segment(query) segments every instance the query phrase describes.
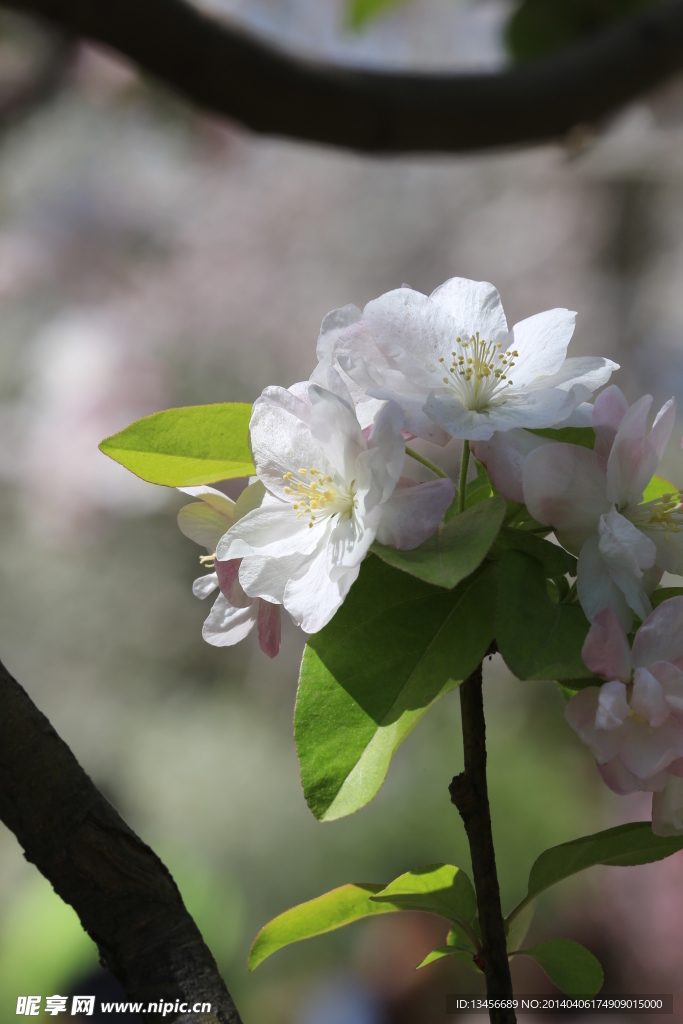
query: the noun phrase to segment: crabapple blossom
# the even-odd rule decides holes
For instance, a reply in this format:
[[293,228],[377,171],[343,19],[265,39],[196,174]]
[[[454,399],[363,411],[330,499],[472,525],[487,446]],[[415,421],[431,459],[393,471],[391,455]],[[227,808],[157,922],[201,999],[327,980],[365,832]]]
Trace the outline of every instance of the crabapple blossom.
[[398,402],[405,414],[405,430],[443,446],[452,437],[486,441],[496,432],[525,427],[546,428],[562,422],[597,388],[606,383],[617,364],[599,357],[564,358],[574,329],[575,313],[565,309],[555,309],[530,317],[509,330],[497,289],[488,283],[453,277],[427,296],[405,286],[385,294],[367,304],[362,313],[352,306],[330,313],[336,328],[319,348],[319,357],[336,363],[367,397]]
[[636,632],[631,650],[622,624],[612,606],[603,607],[595,616],[582,650],[584,662],[596,674],[607,681],[601,686],[589,686],[575,694],[568,703],[565,713],[566,720],[593,753],[603,780],[615,793],[626,794],[640,790],[653,792],[653,831],[662,834],[683,834],[683,597],[675,597],[658,605]]
[[672,487],[671,493],[644,502],[644,490],[658,467],[675,421],[675,404],[673,398],[661,408],[649,433],[645,426],[653,397],[645,395],[630,408],[618,387],[610,386],[596,398],[592,419],[596,435],[595,450],[569,444],[550,442],[528,453],[523,467],[523,492],[529,512],[540,522],[553,528],[561,544],[578,556],[577,590],[581,605],[590,621],[604,606],[612,604],[625,628],[630,628],[634,611],[643,620],[652,611],[649,596],[664,572],[683,574],[683,510],[679,493]]
[[221,560],[243,559],[238,578],[246,594],[283,605],[307,633],[317,632],[333,617],[359,573],[361,563],[374,540],[405,549],[416,547],[435,530],[454,497],[453,483],[445,478],[420,485],[400,478],[406,451],[402,436],[403,414],[396,402],[386,402],[369,430],[362,431],[349,393],[339,375],[329,367],[327,389],[309,381],[289,388],[268,387],[254,404],[250,427],[251,446],[258,476],[267,490],[262,504],[238,521],[218,543],[217,552]]
[[179,488],[182,492],[202,500],[184,506],[179,512],[178,523],[182,532],[189,538],[206,548],[209,554],[200,558],[202,564],[214,567],[214,571],[198,578],[193,585],[193,593],[202,600],[219,588],[219,593],[203,626],[202,633],[204,640],[215,646],[232,646],[247,636],[256,624],[261,648],[272,659],[280,650],[280,609],[278,605],[250,597],[242,589],[238,576],[240,560],[222,561],[215,557],[216,548],[221,536],[243,516],[261,503],[265,492],[262,484],[257,481],[250,484],[235,502],[218,490],[209,486]]

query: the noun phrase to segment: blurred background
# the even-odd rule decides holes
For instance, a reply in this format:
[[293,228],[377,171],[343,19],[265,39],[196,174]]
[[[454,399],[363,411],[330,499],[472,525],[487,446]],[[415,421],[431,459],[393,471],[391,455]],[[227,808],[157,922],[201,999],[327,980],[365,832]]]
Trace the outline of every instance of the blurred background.
[[[462,766],[457,693],[445,698],[404,743],[375,802],[351,818],[319,825],[303,802],[292,732],[297,670],[305,638],[290,626],[274,663],[260,653],[255,638],[222,651],[202,643],[200,626],[209,609],[191,595],[200,551],[180,534],[175,521],[184,496],[139,481],[97,452],[98,441],[139,417],[172,405],[254,399],[267,384],[305,380],[313,370],[319,321],[332,307],[364,302],[404,282],[426,293],[453,275],[492,280],[501,292],[510,323],[556,305],[580,311],[571,354],[602,354],[624,365],[615,379],[630,400],[649,390],[658,406],[673,393],[683,410],[683,85],[679,81],[626,111],[598,137],[571,138],[566,145],[484,156],[374,159],[258,137],[192,110],[110,54],[82,45],[70,51],[40,102],[0,130],[0,655],[111,801],[172,870],[248,1024],[420,1024],[444,1019],[444,992],[476,991],[480,979],[446,960],[417,973],[412,968],[446,936],[437,918],[394,914],[282,951],[249,976],[246,953],[260,925],[290,906],[347,881],[385,882],[417,865],[446,860],[469,869],[466,839],[446,786]],[[496,659],[486,670],[491,800],[505,908],[523,896],[530,864],[543,848],[628,820],[649,817],[649,799],[616,797],[601,784],[589,753],[563,722],[563,700],[553,683],[516,682]],[[494,69],[510,59],[504,31],[511,6],[503,0],[413,0],[353,28],[347,6],[334,0],[210,0],[211,9],[298,51],[362,65]],[[603,962],[609,992],[676,992],[683,974],[683,856],[632,870],[595,868],[540,900],[531,938],[569,937],[584,942]],[[14,1019],[18,994],[117,993],[74,915],[23,856],[13,835],[0,826],[0,1024]],[[0,20],[0,87],[44,59],[46,40],[21,21]],[[514,966],[519,990],[553,991],[533,963]],[[666,467],[677,486],[683,485],[680,421]]]

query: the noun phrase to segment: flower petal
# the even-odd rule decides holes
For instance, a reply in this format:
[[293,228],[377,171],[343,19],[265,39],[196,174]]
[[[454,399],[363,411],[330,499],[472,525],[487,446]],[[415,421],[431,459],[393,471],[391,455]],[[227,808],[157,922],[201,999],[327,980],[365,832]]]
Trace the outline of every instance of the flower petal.
[[223,595],[219,594],[208,617],[203,624],[202,635],[206,641],[214,646],[222,647],[235,645],[247,636],[255,624],[257,617],[257,608],[255,604],[246,608],[234,608]]
[[619,759],[627,769],[641,779],[647,779],[666,768],[670,763],[683,755],[683,726],[671,715],[659,728],[653,729],[645,722],[638,722],[631,719],[627,722],[623,733]]
[[178,525],[183,534],[190,539],[206,548],[209,553],[214,553],[219,540],[230,528],[233,524],[233,517],[226,517],[221,511],[203,502],[193,502],[180,509],[177,519]]
[[665,787],[668,777],[667,772],[663,771],[646,780],[639,779],[636,775],[628,771],[617,757],[604,764],[598,764],[598,770],[603,780],[612,790],[620,795],[627,795],[639,791],[659,791]]
[[404,418],[404,414],[399,405],[392,401],[387,403],[379,414],[369,435],[368,444],[370,448],[378,449],[381,454],[386,466],[385,481],[381,500],[388,498],[399,480],[405,460],[405,444],[401,431]]
[[576,313],[563,308],[557,308],[534,315],[515,325],[510,333],[507,348],[518,351],[512,376],[515,386],[523,386],[529,384],[541,375],[547,376],[558,373],[565,359],[567,347],[574,332]]
[[221,513],[227,518],[232,519],[234,516],[235,502],[222,492],[215,488],[205,485],[185,487],[176,488],[181,492],[197,498],[201,498],[201,500]]
[[596,434],[596,440],[594,448],[597,454],[606,459],[608,458],[620,425],[629,408],[628,402],[619,388],[615,385],[610,385],[596,397],[593,409],[592,425]]
[[194,595],[200,599],[204,599],[216,590],[219,587],[217,574],[213,572],[200,577],[193,582],[192,590]]
[[653,398],[647,394],[632,406],[622,420],[615,438],[607,464],[608,497],[621,508],[641,502],[645,488],[659,465],[675,421],[675,403],[672,398],[660,409],[650,433],[646,436],[646,420]]
[[658,661],[673,662],[683,655],[683,596],[677,596],[663,602],[647,617],[638,630],[635,636],[632,649],[632,660],[635,667],[646,667]]
[[630,649],[626,633],[613,607],[607,605],[595,615],[582,649],[582,656],[585,664],[592,672],[607,680],[619,680],[624,683],[629,683],[631,676],[631,662]]
[[514,429],[494,433],[489,440],[472,442],[471,449],[476,459],[483,464],[493,485],[506,499],[523,504],[524,500],[523,485],[523,468],[526,457],[538,447],[555,443],[549,439],[537,436],[524,429]]
[[332,618],[343,602],[350,587],[357,577],[360,569],[360,564],[346,570],[333,579],[330,575],[327,549],[325,548],[308,563],[298,576],[290,578],[286,585],[283,604],[297,624],[307,633],[315,633],[324,627]]
[[476,335],[477,331],[487,340],[497,341],[502,335],[508,335],[508,327],[498,290],[489,282],[479,282],[463,278],[453,277],[438,287],[431,293],[430,300],[440,306],[448,312],[457,326],[458,333],[465,337]]
[[454,437],[472,440],[489,440],[495,431],[504,431],[516,428],[542,428],[551,426],[566,419],[582,398],[556,389],[531,390],[512,393],[499,405],[492,404],[482,411],[466,408],[450,388],[438,387],[428,397],[424,406],[425,412]]
[[613,730],[606,730],[598,729],[595,723],[599,705],[600,688],[592,686],[578,691],[570,700],[565,709],[565,719],[574,730],[583,742],[587,744],[598,763],[605,763],[610,761],[618,754],[620,745],[620,733],[617,729]]
[[[311,401],[310,428],[313,441],[322,453],[328,465],[334,469],[341,480],[350,482],[354,477],[356,460],[359,454],[367,449],[367,444],[352,406],[330,391],[314,384],[308,389]],[[302,466],[309,468],[303,461]]]
[[634,682],[631,700],[631,706],[634,712],[648,723],[652,729],[658,729],[669,717],[671,713],[671,708],[667,701],[662,687],[658,679],[645,668],[636,668],[634,675]]
[[643,578],[643,569],[649,569],[655,564],[656,548],[653,542],[632,523],[612,507],[608,513],[601,516],[598,526],[599,548],[602,557],[610,569],[632,575],[639,580]]
[[270,658],[274,658],[279,652],[281,644],[281,611],[279,605],[260,600],[258,606],[258,614],[257,618],[259,643],[262,651]]
[[296,554],[308,557],[316,551],[323,542],[326,527],[324,519],[316,521],[311,528],[306,518],[299,519],[291,506],[283,504],[279,507],[266,505],[251,511],[234,525],[221,539],[216,549],[217,556],[222,561],[252,555],[270,556],[281,558]]
[[451,480],[441,479],[419,484],[402,477],[390,498],[381,505],[382,518],[375,538],[379,543],[395,547],[402,550],[411,550],[427,539],[436,529],[442,520],[455,495],[455,489]]
[[250,511],[261,506],[266,496],[266,491],[263,483],[259,480],[255,480],[246,487],[239,496],[235,504],[233,517],[235,522],[242,518]]
[[605,464],[595,453],[584,447],[561,443],[539,447],[527,456],[523,471],[523,492],[528,509],[539,522],[552,526],[565,536],[559,538],[564,545],[576,554],[588,536],[596,531],[600,517],[610,507],[605,494]]
[[652,829],[654,834],[661,836],[674,836],[683,834],[683,778],[669,775],[665,789],[660,793],[655,793],[653,797],[652,814]]
[[591,393],[606,383],[613,372],[619,369],[619,365],[611,360],[601,357],[567,357],[558,370],[552,374],[540,376],[529,382],[525,387],[556,388],[566,391],[577,385],[583,386]]
[[656,565],[665,571],[677,575],[683,575],[683,532],[670,532],[664,527],[658,527],[640,526],[641,531],[654,543],[656,550]]
[[621,727],[629,716],[630,712],[626,687],[623,683],[617,680],[613,680],[606,683],[599,689],[598,704],[595,720],[595,725],[598,730],[612,731]]
[[612,606],[624,629],[629,632],[633,621],[633,613],[627,602],[625,595],[612,578],[610,571],[600,555],[597,535],[592,535],[586,540],[579,553],[577,576],[577,590],[582,609],[590,622],[605,606]]
[[244,592],[239,580],[239,572],[241,559],[233,559],[226,561],[222,561],[216,558],[215,563],[215,568],[221,592],[233,607],[248,607],[253,603],[253,599]]
[[302,569],[302,561],[299,555],[286,558],[265,558],[254,556],[242,559],[240,567],[240,583],[246,594],[253,598],[260,598],[276,604],[283,603],[286,585],[290,577]]

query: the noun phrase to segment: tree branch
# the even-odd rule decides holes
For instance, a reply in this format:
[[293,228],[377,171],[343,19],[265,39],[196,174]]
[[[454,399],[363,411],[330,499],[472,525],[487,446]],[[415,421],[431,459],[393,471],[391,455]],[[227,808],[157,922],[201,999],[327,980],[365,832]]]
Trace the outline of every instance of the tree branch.
[[669,0],[620,21],[580,43],[554,55],[502,73],[453,75],[373,72],[320,63],[287,54],[200,12],[185,0],[6,0],[5,7],[44,18],[66,30],[111,47],[203,108],[225,116],[259,132],[369,152],[454,152],[557,140],[577,125],[595,123],[659,84],[683,67],[683,0]]
[[[461,707],[464,754],[464,771],[453,779],[449,788],[451,799],[462,817],[469,842],[482,938],[483,968],[486,980],[487,996],[496,999],[512,998],[513,994],[495,858],[486,777],[486,751],[482,683],[482,663],[459,687]],[[492,1009],[489,1013],[491,1024],[515,1024],[516,1018],[514,1010]]]
[[222,1024],[242,1024],[212,956],[187,910],[168,870],[152,850],[143,843],[102,796],[48,721],[0,662],[0,819],[14,832],[25,851],[26,859],[35,864],[62,898],[74,907],[85,930],[97,945],[102,963],[118,978],[130,1000],[211,1003],[211,1014],[149,1014],[149,1020],[218,1021]]

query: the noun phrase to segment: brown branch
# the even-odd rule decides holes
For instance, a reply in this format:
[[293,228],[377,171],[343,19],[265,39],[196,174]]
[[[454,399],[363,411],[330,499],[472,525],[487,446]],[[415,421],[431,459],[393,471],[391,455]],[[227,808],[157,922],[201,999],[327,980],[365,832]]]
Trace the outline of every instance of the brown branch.
[[[460,694],[464,755],[464,771],[453,779],[449,788],[451,799],[462,817],[469,842],[482,938],[484,971],[488,996],[497,999],[512,998],[513,994],[495,858],[487,787],[485,729],[482,686],[482,663],[460,686]],[[515,1024],[516,1018],[514,1010],[490,1010],[490,1024]]]
[[130,1000],[211,1003],[211,1014],[149,1014],[149,1020],[219,1021],[223,1024],[240,1024],[240,1018],[212,956],[187,910],[168,870],[151,849],[144,844],[102,796],[47,720],[0,662],[0,819],[15,833],[29,861],[35,864],[62,898],[74,907],[84,928],[97,945],[102,963],[118,978]]
[[669,0],[620,21],[560,53],[502,73],[453,75],[373,72],[320,63],[286,54],[201,12],[184,0],[8,0],[3,6],[43,18],[64,29],[111,47],[203,108],[236,120],[254,131],[370,152],[455,152],[559,139],[577,125],[594,124],[659,84],[683,67],[683,0]]

